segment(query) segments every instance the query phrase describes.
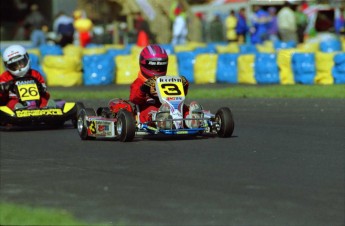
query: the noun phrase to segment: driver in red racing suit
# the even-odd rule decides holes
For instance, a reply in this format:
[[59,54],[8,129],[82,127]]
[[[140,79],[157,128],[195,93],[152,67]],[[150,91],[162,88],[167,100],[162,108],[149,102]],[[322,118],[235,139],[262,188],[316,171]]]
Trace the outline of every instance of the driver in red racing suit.
[[19,80],[23,78],[28,78],[28,80],[35,80],[40,93],[40,100],[39,107],[43,107],[47,105],[50,95],[46,90],[46,85],[43,76],[39,72],[35,70],[30,68],[30,61],[29,56],[25,48],[19,45],[11,45],[4,50],[3,57],[3,62],[7,70],[0,75],[0,105],[5,105],[11,109],[23,108],[24,106],[20,101],[17,95],[15,90],[13,90],[13,85]]
[[[152,113],[159,111],[164,111],[169,110],[169,106],[165,104],[162,105],[160,102],[155,89],[155,82],[157,77],[161,76],[165,76],[167,72],[168,62],[168,55],[165,49],[158,45],[155,44],[146,46],[141,52],[139,59],[140,70],[137,79],[130,85],[130,96],[129,100],[134,104],[138,105],[140,112],[139,120],[142,122],[146,122],[150,120],[152,116]],[[201,108],[201,106],[195,102],[192,102],[189,107],[185,105],[183,110],[185,118],[189,113],[189,108],[193,109],[197,108]],[[181,76],[183,84],[184,92],[187,95],[189,83],[185,77]]]

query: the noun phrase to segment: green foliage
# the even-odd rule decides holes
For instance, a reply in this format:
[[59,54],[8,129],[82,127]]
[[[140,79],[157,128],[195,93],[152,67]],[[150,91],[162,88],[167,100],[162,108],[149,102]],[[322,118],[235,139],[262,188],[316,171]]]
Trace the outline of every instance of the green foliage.
[[72,216],[72,215],[65,211],[61,210],[46,209],[40,208],[35,208],[28,206],[17,205],[5,203],[0,203],[0,225],[87,225],[79,221]]

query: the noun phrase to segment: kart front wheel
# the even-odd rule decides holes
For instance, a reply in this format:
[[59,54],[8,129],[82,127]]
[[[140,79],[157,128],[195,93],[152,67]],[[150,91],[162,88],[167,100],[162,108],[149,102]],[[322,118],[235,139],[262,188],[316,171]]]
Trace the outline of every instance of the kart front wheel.
[[234,130],[234,122],[231,110],[227,107],[222,107],[216,112],[215,117],[216,125],[216,129],[218,136],[223,138],[227,137],[231,137],[232,134]]
[[117,116],[117,120],[115,128],[116,134],[119,141],[124,142],[129,142],[133,140],[135,136],[135,132],[136,128],[135,121],[133,115],[129,111],[125,110],[122,110],[118,112]]
[[79,112],[83,109],[85,109],[85,107],[83,103],[81,102],[76,102],[75,106],[76,110],[75,116],[76,117],[72,118],[72,123],[74,127],[74,128],[78,128],[77,127]]
[[96,112],[91,108],[84,108],[86,109],[81,109],[79,113],[78,112],[77,128],[79,135],[82,140],[88,140],[95,139],[95,137],[92,137],[88,135],[88,124],[86,118],[86,116],[96,116]]

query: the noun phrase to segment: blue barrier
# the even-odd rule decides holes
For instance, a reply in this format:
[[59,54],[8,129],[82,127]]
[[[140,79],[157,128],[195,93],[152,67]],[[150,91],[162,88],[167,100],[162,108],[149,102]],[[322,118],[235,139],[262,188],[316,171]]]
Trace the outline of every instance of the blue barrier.
[[255,78],[258,84],[278,84],[280,81],[279,74],[279,70],[277,62],[277,58],[276,54],[272,53],[257,53],[255,57]]
[[237,72],[238,74],[237,63],[237,62],[239,54],[223,53],[225,54],[219,54],[218,56],[217,65],[216,78],[216,82],[223,83],[232,83],[236,84],[238,81]]
[[174,46],[171,44],[158,44],[167,51],[168,55],[176,53],[174,51]]
[[212,53],[216,53],[217,51],[215,46],[210,46],[212,45],[204,47],[199,47],[195,48],[194,52],[196,55],[199,54]]
[[343,52],[341,53],[339,53],[334,56],[334,66],[332,69],[332,74],[334,78],[334,83],[337,84],[345,84],[345,53]]
[[46,79],[46,76],[42,69],[42,66],[40,65],[40,61],[38,56],[34,54],[30,53],[29,52],[30,62],[31,68],[40,72],[42,76]]
[[295,41],[291,41],[285,42],[277,40],[277,42],[276,40],[273,44],[275,50],[284,49],[296,48],[297,44]]
[[239,47],[239,52],[242,54],[248,54],[257,53],[258,51],[255,45],[247,44],[241,44]]
[[115,65],[114,60],[111,54],[100,54],[98,55],[90,55],[84,56],[82,60],[84,73],[83,74],[83,81],[84,85],[105,85],[110,84],[114,82],[114,77]]
[[319,50],[323,52],[332,52],[341,51],[342,49],[342,45],[340,40],[336,39],[331,39],[329,40],[321,41],[319,46]]
[[62,48],[58,45],[41,45],[39,48],[42,60],[46,55],[63,55],[63,51]]
[[316,68],[315,63],[316,65],[315,58],[315,54],[313,53],[294,53],[292,57],[292,67],[294,75],[294,78],[296,83],[305,84],[313,84],[316,73]]
[[186,51],[184,52],[180,52],[176,53],[177,60],[178,66],[178,71],[179,75],[181,75],[185,76],[188,81],[192,83],[194,83],[194,66],[196,54],[194,52]]

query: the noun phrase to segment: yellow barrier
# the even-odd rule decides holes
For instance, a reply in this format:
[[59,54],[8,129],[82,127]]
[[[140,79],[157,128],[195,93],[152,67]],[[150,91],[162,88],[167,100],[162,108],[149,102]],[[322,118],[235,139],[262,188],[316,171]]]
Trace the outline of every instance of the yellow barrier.
[[106,53],[106,49],[103,47],[94,47],[92,48],[84,48],[83,51],[83,55],[95,55],[102,54]]
[[65,86],[65,87],[81,85],[82,83],[81,60],[79,60],[74,56],[59,56],[49,55],[44,57],[43,62],[42,68],[47,78],[47,84],[50,86]]
[[43,70],[45,71],[47,78],[47,82],[48,86],[59,86],[68,87],[82,85],[82,72],[72,71],[65,71],[58,69],[51,68],[47,68],[43,65]]
[[131,84],[137,77],[139,69],[139,63],[138,58],[133,56],[134,55],[120,55],[115,57],[116,73],[115,80],[115,84]]
[[278,51],[277,58],[277,63],[280,70],[280,78],[281,84],[286,85],[295,84],[293,71],[292,66],[292,55],[297,51],[294,49],[281,49]]
[[1,74],[6,70],[3,63],[2,58],[1,56],[0,59],[0,74]]
[[254,74],[255,55],[253,54],[243,54],[238,57],[238,83],[243,84],[256,84],[256,80]]
[[62,56],[52,55],[48,55],[44,57],[43,61],[43,65],[49,68],[62,69],[65,71],[81,71],[82,67],[82,65],[81,60],[73,56]]
[[329,53],[317,52],[315,56],[316,62],[316,75],[314,79],[314,82],[317,84],[323,84],[327,85],[332,84],[334,83],[334,79],[332,75],[332,69],[334,65],[334,60],[333,60],[335,53]]
[[178,66],[177,59],[176,55],[169,55],[169,62],[167,70],[167,75],[179,75],[178,72]]
[[217,53],[239,53],[240,49],[239,51],[239,45],[236,43],[231,43],[227,45],[216,45],[216,49]]
[[194,80],[195,84],[199,84],[214,83],[216,82],[216,75],[217,63],[218,55],[216,54],[200,54],[195,57],[194,71]]
[[71,56],[76,58],[80,60],[81,59],[83,55],[83,51],[84,51],[82,47],[80,46],[72,45],[68,45],[63,48],[63,54],[66,56]]

